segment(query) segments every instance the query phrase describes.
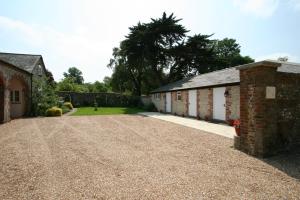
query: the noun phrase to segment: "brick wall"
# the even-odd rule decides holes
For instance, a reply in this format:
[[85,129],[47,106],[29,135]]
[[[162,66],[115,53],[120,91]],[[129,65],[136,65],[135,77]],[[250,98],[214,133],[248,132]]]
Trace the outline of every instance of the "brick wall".
[[277,92],[276,96],[277,108],[277,124],[278,138],[280,139],[280,143],[281,147],[285,149],[289,149],[294,147],[300,145],[300,75],[298,74],[277,73]]
[[240,78],[241,82],[240,87],[240,106],[241,124],[241,150],[242,150],[252,155],[261,156],[266,156],[274,153],[274,151],[276,148],[278,139],[276,135],[277,131],[276,106],[276,101],[273,99],[266,99],[266,86],[276,86],[276,67],[261,66],[252,68],[240,70]]
[[[241,131],[241,136],[239,139],[239,149],[252,155],[263,157],[275,154],[283,150],[299,145],[300,140],[300,136],[299,132],[300,128],[300,75],[296,74],[278,73],[276,65],[261,65],[250,68],[242,69],[240,71],[240,78],[241,82],[240,87],[240,101]],[[275,97],[267,97],[267,88],[275,88]]]

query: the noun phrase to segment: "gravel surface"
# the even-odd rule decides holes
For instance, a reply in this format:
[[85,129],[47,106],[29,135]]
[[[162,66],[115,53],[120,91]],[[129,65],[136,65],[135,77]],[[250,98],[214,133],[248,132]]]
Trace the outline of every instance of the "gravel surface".
[[99,199],[300,199],[300,159],[299,154],[289,155],[262,160],[251,157],[232,148],[233,140],[212,134],[152,118],[134,115],[120,115],[118,116],[97,116],[21,119],[0,125],[0,199]]

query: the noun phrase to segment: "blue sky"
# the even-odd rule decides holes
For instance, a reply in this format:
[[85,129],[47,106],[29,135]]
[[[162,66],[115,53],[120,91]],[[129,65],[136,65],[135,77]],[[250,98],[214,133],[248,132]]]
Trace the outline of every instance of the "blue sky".
[[82,71],[87,82],[92,82],[96,80],[102,80],[104,76],[110,76],[112,72],[106,66],[110,59],[113,47],[117,46],[128,32],[128,26],[135,25],[138,21],[148,22],[150,18],[159,18],[165,10],[168,14],[174,12],[177,17],[183,19],[182,23],[190,32],[190,36],[197,33],[206,34],[214,34],[214,38],[222,39],[226,37],[235,38],[242,47],[242,55],[249,55],[257,60],[270,59],[275,59],[281,56],[288,56],[290,62],[300,62],[300,0],[174,0],[151,0],[147,1],[135,0],[113,0],[107,1],[89,0],[0,0],[0,52],[8,52],[42,54],[47,68],[52,71],[56,80],[60,80],[64,71],[73,66],[77,67]]

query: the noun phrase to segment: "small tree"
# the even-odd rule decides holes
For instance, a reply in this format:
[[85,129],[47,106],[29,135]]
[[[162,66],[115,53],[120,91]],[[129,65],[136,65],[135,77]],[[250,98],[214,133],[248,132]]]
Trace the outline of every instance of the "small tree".
[[32,115],[35,116],[44,116],[47,109],[57,105],[58,103],[58,98],[52,85],[48,84],[47,80],[48,79],[44,77],[42,78],[39,77],[35,78],[34,76],[33,80],[32,97]]

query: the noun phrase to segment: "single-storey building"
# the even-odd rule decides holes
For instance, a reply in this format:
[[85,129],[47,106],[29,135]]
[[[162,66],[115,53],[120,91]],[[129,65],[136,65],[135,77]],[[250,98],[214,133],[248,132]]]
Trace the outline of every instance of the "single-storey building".
[[219,120],[224,121],[234,119],[240,119],[240,136],[236,136],[234,140],[234,147],[249,154],[261,157],[273,155],[281,151],[289,150],[300,147],[300,63],[294,63],[266,60],[199,75],[172,83],[154,90],[151,97],[153,102],[158,110],[163,112],[192,117],[196,117],[209,120]]
[[46,69],[41,55],[20,54],[10,53],[0,53],[0,123],[6,122],[13,118],[17,118],[21,117],[25,115],[29,115],[31,110],[31,102],[33,83],[33,79],[36,77],[41,77],[46,75]]
[[[209,120],[230,121],[228,120],[240,119],[240,70],[234,67],[224,69],[204,74],[197,75],[193,77],[184,79],[161,87],[152,91],[151,99],[158,111],[182,116],[195,117],[202,119]],[[258,63],[268,62],[280,65],[277,70],[278,72],[293,73],[300,73],[300,64],[275,61],[263,61]]]
[[240,102],[239,79],[239,71],[235,68],[229,68],[221,70],[199,75],[181,80],[164,86],[152,91],[152,101],[158,110],[162,112],[170,113],[182,116],[197,117],[203,119],[210,120],[214,119],[223,121],[231,119],[238,119],[240,116],[240,112],[239,108]]

